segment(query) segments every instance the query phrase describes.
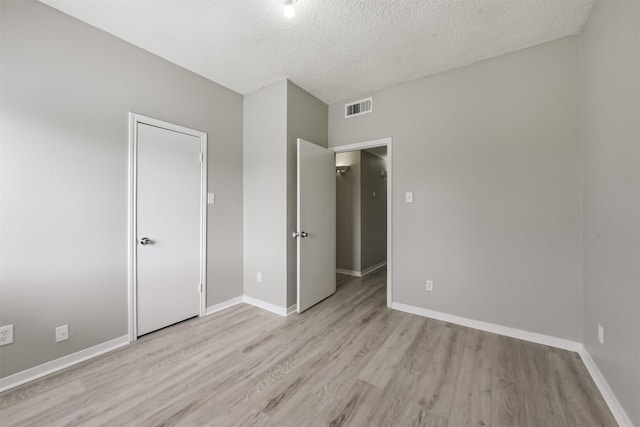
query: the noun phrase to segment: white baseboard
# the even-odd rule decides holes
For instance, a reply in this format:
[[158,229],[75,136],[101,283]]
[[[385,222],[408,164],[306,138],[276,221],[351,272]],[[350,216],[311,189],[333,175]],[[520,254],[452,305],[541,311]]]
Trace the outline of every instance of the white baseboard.
[[620,427],[633,427],[631,420],[614,394],[603,375],[590,355],[583,344],[578,352],[582,360],[611,411]]
[[294,304],[285,309],[279,306],[251,297],[244,295],[242,295],[208,307],[206,308],[205,316],[209,315],[233,306],[244,302],[248,304],[274,313],[286,317],[291,315],[297,312],[297,304]]
[[358,277],[362,277],[362,273],[359,271],[336,268],[336,273],[348,275]]
[[633,427],[633,424],[613,392],[599,369],[582,343],[572,341],[555,337],[476,320],[400,303],[392,302],[391,308],[413,314],[448,322],[506,336],[562,349],[578,353],[620,427]]
[[401,311],[422,316],[460,325],[493,333],[562,349],[577,352],[583,347],[581,343],[564,339],[495,324],[462,317],[418,307],[392,301],[391,308]]
[[[10,389],[50,374],[129,344],[129,334],[111,340],[71,354],[0,379],[0,392]],[[287,309],[250,297],[242,295],[205,308],[205,316],[207,316],[233,306],[244,302],[249,304],[285,317],[296,312],[298,305],[292,305]]]
[[206,308],[205,316],[215,313],[243,302],[248,304],[268,311],[285,317],[292,315],[297,311],[297,304],[284,308],[268,302],[244,295],[242,295],[208,307]]
[[287,316],[289,316],[296,313],[297,311],[297,304],[293,304],[287,308]]
[[[34,367],[0,379],[0,392],[10,389],[87,360],[129,344],[129,334],[111,340]],[[242,295],[211,306],[207,307],[204,315],[207,316],[243,302],[285,317],[295,313],[297,310],[297,304],[292,305],[286,309],[258,299]]]
[[244,302],[244,296],[240,296],[233,298],[211,306],[207,307],[205,312],[205,316],[207,316],[225,309]]
[[0,392],[4,391],[23,384],[87,360],[129,344],[129,334],[122,336],[54,360],[42,364],[0,379]]
[[245,303],[249,304],[254,306],[271,312],[285,317],[287,316],[287,308],[281,307],[274,304],[245,295],[243,298]]
[[365,276],[387,265],[387,261],[386,260],[367,268],[362,271],[362,276]]
[[336,273],[338,273],[358,277],[363,277],[387,265],[387,261],[386,260],[365,269],[361,271],[351,270],[336,268]]

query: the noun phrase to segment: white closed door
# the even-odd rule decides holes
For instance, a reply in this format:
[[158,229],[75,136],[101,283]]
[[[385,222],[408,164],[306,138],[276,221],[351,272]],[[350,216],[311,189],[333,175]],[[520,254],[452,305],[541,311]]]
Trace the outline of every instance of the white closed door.
[[137,233],[136,258],[137,335],[139,336],[200,314],[200,277],[201,267],[200,250],[201,228],[201,138],[159,127],[137,123],[137,179],[136,198],[137,214],[136,229]]
[[297,311],[300,313],[336,292],[336,203],[335,152],[301,139],[298,139],[297,186],[297,227]]

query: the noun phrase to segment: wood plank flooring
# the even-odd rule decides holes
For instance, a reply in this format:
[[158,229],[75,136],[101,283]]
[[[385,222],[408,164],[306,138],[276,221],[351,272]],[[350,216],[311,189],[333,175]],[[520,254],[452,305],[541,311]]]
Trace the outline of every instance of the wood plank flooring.
[[380,270],[362,279],[338,275],[338,293],[304,313],[285,318],[242,304],[204,318],[193,319],[149,335],[131,345],[44,378],[0,394],[0,424],[4,426],[126,426],[452,426],[616,426],[616,422],[577,354],[387,309],[386,304],[386,270]]

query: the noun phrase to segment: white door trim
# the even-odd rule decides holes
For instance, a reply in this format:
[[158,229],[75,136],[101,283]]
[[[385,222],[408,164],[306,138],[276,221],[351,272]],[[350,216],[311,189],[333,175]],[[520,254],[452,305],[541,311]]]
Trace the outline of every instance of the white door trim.
[[392,257],[392,237],[393,233],[392,210],[392,203],[393,199],[392,194],[392,137],[378,139],[351,144],[331,147],[329,148],[338,153],[352,151],[356,151],[383,146],[387,146],[387,306],[391,308],[393,291],[392,280],[392,272],[393,266]]
[[129,176],[128,213],[128,323],[129,342],[137,340],[137,302],[136,298],[137,284],[137,264],[136,259],[137,241],[137,231],[136,227],[137,219],[137,127],[139,123],[146,124],[200,138],[201,160],[200,231],[200,280],[201,286],[199,315],[204,317],[206,310],[206,254],[207,218],[207,134],[203,132],[184,127],[171,123],[130,112],[129,117],[129,165],[128,172]]

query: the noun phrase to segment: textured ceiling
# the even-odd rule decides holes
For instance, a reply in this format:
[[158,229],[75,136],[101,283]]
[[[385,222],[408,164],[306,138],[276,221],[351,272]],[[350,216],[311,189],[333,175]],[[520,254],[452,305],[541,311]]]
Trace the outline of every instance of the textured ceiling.
[[355,97],[402,82],[430,75],[566,36],[578,33],[587,19],[594,0],[299,0],[296,5],[296,16],[290,20],[284,17],[280,0],[42,0],[40,1],[242,94],[246,94],[279,80],[288,78],[328,104]]

